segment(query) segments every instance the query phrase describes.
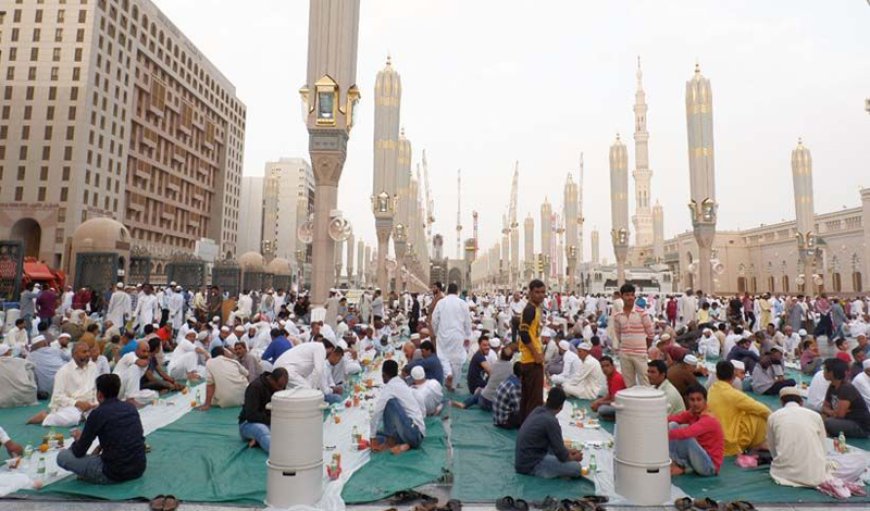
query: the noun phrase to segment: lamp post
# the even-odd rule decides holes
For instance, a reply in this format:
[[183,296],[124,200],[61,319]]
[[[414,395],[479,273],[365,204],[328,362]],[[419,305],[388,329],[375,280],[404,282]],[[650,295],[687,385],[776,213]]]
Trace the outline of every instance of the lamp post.
[[309,133],[309,149],[315,180],[312,284],[311,301],[314,306],[325,304],[332,274],[330,264],[334,259],[335,244],[328,233],[332,210],[336,209],[338,186],[347,153],[347,143],[354,119],[354,109],[360,97],[356,82],[356,72],[360,0],[311,0],[309,8],[309,29],[307,82],[299,91],[303,106],[303,114]]

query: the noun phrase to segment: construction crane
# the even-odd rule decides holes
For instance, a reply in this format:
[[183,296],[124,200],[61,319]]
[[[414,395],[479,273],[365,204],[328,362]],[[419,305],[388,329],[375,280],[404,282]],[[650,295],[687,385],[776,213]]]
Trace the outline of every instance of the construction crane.
[[461,245],[461,233],[462,229],[461,220],[461,168],[457,172],[457,206],[456,229],[456,256],[457,260],[462,260]]
[[426,230],[427,239],[431,239],[432,235],[432,227],[435,221],[434,208],[434,200],[430,191],[428,167],[425,148],[422,152],[422,164],[425,192]]

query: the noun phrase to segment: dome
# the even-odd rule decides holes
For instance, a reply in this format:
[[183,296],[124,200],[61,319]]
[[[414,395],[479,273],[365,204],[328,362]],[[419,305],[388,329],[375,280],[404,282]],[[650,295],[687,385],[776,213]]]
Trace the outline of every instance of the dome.
[[269,263],[266,267],[267,271],[275,275],[284,276],[291,275],[290,262],[286,259],[278,257],[269,262]]
[[129,251],[129,244],[131,240],[129,232],[123,224],[111,218],[104,217],[90,219],[82,223],[74,232],[72,238],[72,244],[74,251],[114,251],[118,250]]
[[264,270],[265,266],[264,259],[262,255],[256,252],[251,251],[245,253],[238,257],[237,261],[241,270],[259,272]]

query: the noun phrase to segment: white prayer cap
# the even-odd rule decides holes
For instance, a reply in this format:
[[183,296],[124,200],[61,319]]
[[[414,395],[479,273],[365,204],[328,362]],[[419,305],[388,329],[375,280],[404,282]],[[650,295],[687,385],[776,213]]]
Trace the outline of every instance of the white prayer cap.
[[230,332],[230,330],[228,326],[222,326],[220,329],[221,332]]
[[662,341],[666,341],[671,339],[671,335],[668,333],[663,333],[662,335],[661,333],[660,340]]
[[0,357],[4,356],[11,351],[11,346],[8,346],[10,345],[3,343],[5,344],[0,344]]
[[548,327],[544,327],[546,328],[543,328],[541,333],[541,337],[545,337],[552,338],[555,334],[554,330],[553,330]]
[[780,399],[785,396],[795,396],[802,397],[799,389],[795,386],[788,386],[780,389],[779,394]]
[[415,334],[411,334],[410,339],[411,340],[419,340],[420,338],[420,334],[418,333],[413,333]]
[[806,330],[802,328],[802,329],[799,330],[798,333],[799,336],[804,337],[808,335]]
[[[34,344],[45,340],[45,337],[42,335],[38,335],[31,340],[32,344]],[[67,335],[68,338],[70,336],[67,334],[61,334],[61,336],[66,335]]]
[[196,337],[198,335],[196,331],[192,329],[190,331],[189,329],[185,335],[185,337],[188,337],[192,335],[194,337]]
[[337,346],[346,351],[350,348],[345,340],[341,338],[337,340]]
[[689,354],[684,356],[683,361],[685,363],[691,366],[696,366],[698,363],[698,358],[693,355]]
[[501,346],[501,342],[499,338],[495,337],[489,340],[489,342],[491,347],[494,348],[500,348]]
[[704,328],[702,332],[703,333],[712,333],[712,330],[709,328]]
[[[58,339],[63,338],[61,337],[71,338],[71,335],[67,333],[61,333],[58,337]],[[35,337],[33,342],[39,342],[35,339],[37,339],[43,340],[45,337],[41,335],[40,335],[36,338]]]
[[212,322],[219,323],[221,318],[219,317],[221,316],[215,316],[213,317],[212,318]]
[[174,290],[179,292],[183,290],[181,286],[176,286]]
[[197,340],[201,341],[206,339],[208,336],[208,332],[204,331],[202,331],[197,334]]
[[[591,343],[585,341],[578,344],[577,349],[580,350],[587,351],[591,351],[592,347]],[[565,342],[567,341],[562,341]]]
[[411,371],[411,376],[414,381],[420,381],[425,379],[426,377],[424,368],[420,366],[415,366]]
[[784,353],[784,349],[782,347],[774,345],[775,346],[772,346],[770,350],[771,352],[776,351],[781,352],[779,353]]
[[745,370],[745,365],[742,361],[736,360],[732,360],[731,362],[732,366],[736,369]]
[[862,332],[863,333],[859,333],[856,335],[856,339],[859,338],[867,338],[867,334]]
[[312,309],[310,315],[312,323],[317,322],[321,322],[325,320],[326,314],[326,309],[322,307],[319,307]]
[[169,285],[173,287],[174,287],[178,284],[174,281],[171,281]]
[[866,358],[862,363],[863,369],[870,369],[870,358]]
[[234,328],[234,331],[239,332],[244,332],[245,330],[245,328],[241,325],[239,325]]
[[117,283],[116,284],[116,288],[120,289],[124,287],[124,286],[123,282],[119,282]]
[[332,328],[328,324],[324,324],[320,332],[323,337],[334,345],[336,345],[336,337],[335,333]]
[[565,340],[561,340],[558,344],[560,350],[565,351],[569,351],[570,349],[570,344],[569,342]]

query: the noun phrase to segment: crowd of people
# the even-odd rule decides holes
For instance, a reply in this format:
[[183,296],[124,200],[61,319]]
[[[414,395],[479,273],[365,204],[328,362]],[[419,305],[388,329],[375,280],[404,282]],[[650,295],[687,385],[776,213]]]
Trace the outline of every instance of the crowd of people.
[[[818,487],[831,480],[855,481],[865,467],[853,457],[829,455],[824,437],[867,438],[870,434],[870,318],[867,300],[766,294],[723,297],[690,290],[670,296],[639,293],[628,283],[609,296],[549,293],[544,281],[533,280],[521,291],[460,295],[457,284],[434,283],[428,293],[384,293],[366,288],[352,302],[335,288],[323,306],[312,307],[307,295],[283,290],[244,291],[233,297],[213,286],[189,291],[173,283],[163,286],[117,284],[112,290],[53,290],[30,286],[22,293],[18,316],[0,342],[0,407],[29,406],[42,401],[46,407],[29,422],[58,428],[84,426],[72,447],[59,455],[58,463],[88,480],[103,483],[141,477],[146,463],[137,411],[167,392],[182,391],[192,382],[204,381],[207,395],[198,410],[207,413],[211,407],[240,407],[238,432],[243,440],[268,452],[271,443],[269,402],[276,391],[303,386],[321,391],[328,404],[345,400],[354,377],[376,363],[383,379],[371,413],[371,448],[396,454],[419,447],[426,439],[426,417],[444,414],[444,408],[479,409],[491,415],[493,427],[517,430],[514,467],[519,473],[548,478],[581,476],[582,452],[565,447],[557,415],[568,399],[585,400],[601,420],[619,420],[614,403],[621,390],[640,385],[660,389],[667,401],[672,474],[718,475],[725,456],[741,455],[770,466],[771,478],[783,485]],[[756,398],[777,395],[783,407],[773,411]],[[11,455],[21,447],[0,431],[0,438]],[[103,450],[96,456],[87,453],[95,437]]]

